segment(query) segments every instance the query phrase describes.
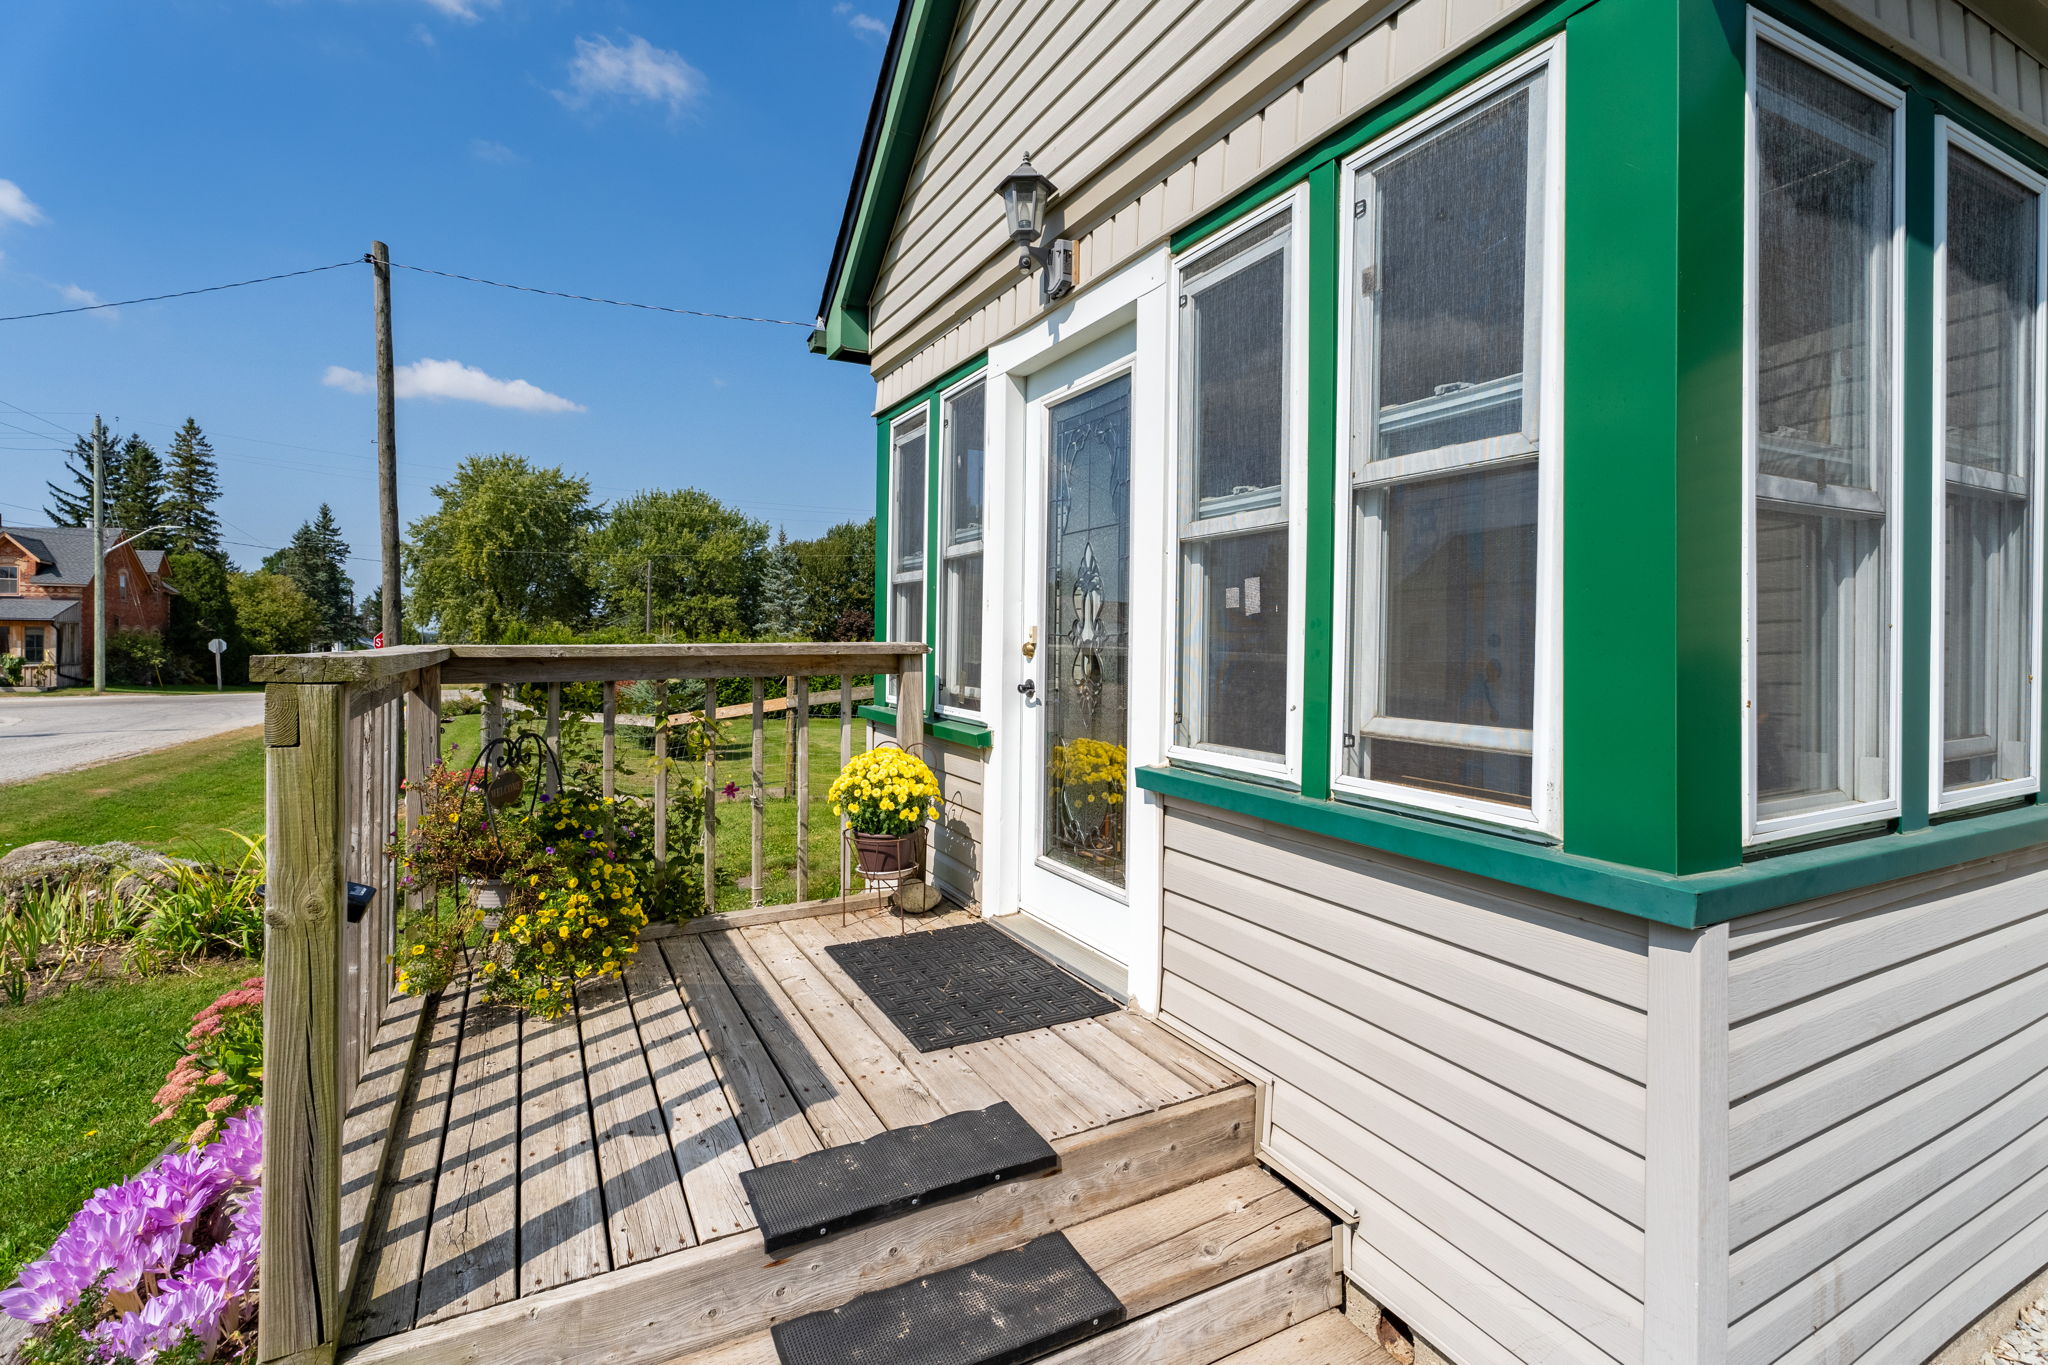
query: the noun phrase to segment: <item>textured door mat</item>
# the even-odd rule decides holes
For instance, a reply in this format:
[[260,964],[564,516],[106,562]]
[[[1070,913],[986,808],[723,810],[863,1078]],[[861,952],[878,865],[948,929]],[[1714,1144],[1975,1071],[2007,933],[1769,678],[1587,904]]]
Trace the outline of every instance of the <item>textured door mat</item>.
[[1014,938],[991,925],[979,923],[917,933],[828,945],[827,952],[920,1051],[930,1051],[1114,1012],[1119,1004],[1074,978]]
[[766,1250],[776,1252],[915,1207],[997,1183],[1059,1169],[1057,1153],[1006,1101],[987,1108],[950,1114],[931,1122],[887,1131],[863,1141],[841,1145],[742,1172],[741,1179],[759,1224]]
[[784,1365],[1019,1365],[1115,1326],[1126,1316],[1124,1307],[1062,1233],[1052,1233],[1010,1251],[855,1298],[838,1308],[805,1315],[772,1327],[773,1342]]

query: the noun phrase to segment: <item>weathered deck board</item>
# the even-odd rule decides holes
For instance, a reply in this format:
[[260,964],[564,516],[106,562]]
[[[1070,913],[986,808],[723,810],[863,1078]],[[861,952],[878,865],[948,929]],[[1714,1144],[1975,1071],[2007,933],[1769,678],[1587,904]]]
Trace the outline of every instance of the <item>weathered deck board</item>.
[[714,1240],[756,1226],[739,1174],[754,1165],[707,1050],[690,1017],[659,949],[648,947],[637,954],[624,977],[681,1178],[692,1225],[699,1242]]
[[708,935],[701,941],[777,1066],[823,1147],[829,1147],[859,1141],[883,1132],[888,1126],[878,1117],[769,972],[749,948],[743,935]]
[[1125,1085],[1134,1095],[1155,1108],[1180,1102],[1209,1092],[1209,1087],[1200,1086],[1156,1061],[1096,1018],[1054,1026],[1052,1031]]
[[481,985],[470,987],[443,1152],[420,1284],[419,1321],[428,1322],[472,1311],[515,1297],[520,1023],[515,1011],[481,1004]]
[[1098,1022],[1145,1054],[1210,1093],[1238,1082],[1240,1078],[1227,1067],[1159,1025],[1138,1015],[1124,1011],[1099,1017]]
[[623,984],[615,979],[579,987],[580,1023],[597,1140],[608,1229],[615,1265],[623,1266],[693,1245],[695,1238],[667,1126]]
[[665,939],[660,946],[700,1035],[708,1041],[714,1066],[732,1104],[756,1164],[767,1164],[818,1151],[821,1146],[775,1063],[697,936]]
[[574,1017],[554,1020],[525,1019],[522,1027],[519,1178],[519,1292],[524,1295],[611,1269],[579,1031]]

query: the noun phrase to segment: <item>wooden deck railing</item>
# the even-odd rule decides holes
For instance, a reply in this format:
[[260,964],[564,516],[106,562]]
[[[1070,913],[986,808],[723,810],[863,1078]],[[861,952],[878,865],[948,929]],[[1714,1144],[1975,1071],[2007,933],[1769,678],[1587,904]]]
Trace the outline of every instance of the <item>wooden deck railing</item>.
[[[358,653],[266,656],[251,660],[251,677],[266,685],[267,822],[265,1144],[260,1361],[329,1360],[338,1344],[349,1286],[342,1251],[343,1121],[392,1001],[389,956],[399,915],[395,868],[390,856],[401,778],[421,779],[441,757],[442,688],[482,685],[484,738],[504,732],[506,686],[546,686],[545,742],[560,755],[563,684],[603,682],[603,787],[608,796],[615,786],[619,683],[703,679],[706,698],[715,698],[720,679],[751,680],[751,864],[757,900],[764,872],[766,686],[772,680],[793,680],[797,899],[809,897],[810,780],[808,731],[811,678],[837,676],[841,759],[851,754],[854,687],[870,675],[896,675],[906,696],[922,692],[924,645],[799,643],[665,646],[413,646]],[[717,801],[704,801],[705,909],[715,909]],[[656,763],[653,776],[657,857],[666,857],[670,764]],[[351,1161],[375,1184],[390,1133],[354,1135],[379,1154]],[[922,741],[922,716],[906,707],[895,738],[907,747]],[[351,922],[346,890],[349,881],[375,888],[367,910]],[[705,746],[706,798],[716,795],[716,745]],[[405,802],[404,823],[417,821],[421,798],[416,781]],[[351,1207],[374,1207],[374,1188],[350,1191]],[[666,759],[668,730],[656,727],[656,757]]]

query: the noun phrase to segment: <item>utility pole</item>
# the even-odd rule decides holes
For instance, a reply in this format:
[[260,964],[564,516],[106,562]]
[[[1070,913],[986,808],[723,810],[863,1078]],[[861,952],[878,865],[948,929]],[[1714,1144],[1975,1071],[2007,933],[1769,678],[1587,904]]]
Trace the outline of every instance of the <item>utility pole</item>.
[[94,553],[93,596],[93,692],[104,695],[106,679],[106,629],[104,491],[104,459],[107,433],[100,418],[96,413],[92,434],[92,541]]
[[387,646],[402,645],[399,542],[395,440],[395,408],[389,254],[387,244],[373,240],[370,254],[374,281],[380,523],[382,545],[381,614],[380,630]]

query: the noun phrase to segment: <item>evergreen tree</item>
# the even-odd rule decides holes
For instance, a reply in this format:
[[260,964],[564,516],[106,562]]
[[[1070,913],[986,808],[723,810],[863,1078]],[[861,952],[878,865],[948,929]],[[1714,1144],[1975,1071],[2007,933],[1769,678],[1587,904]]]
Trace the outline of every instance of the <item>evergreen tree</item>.
[[[108,524],[134,534],[166,522],[164,466],[153,447],[139,436],[131,434],[121,448],[117,458],[110,450],[106,472],[106,515]],[[139,536],[134,545],[139,549],[163,549],[166,537],[164,532]]]
[[178,528],[168,534],[169,548],[181,551],[197,551],[225,564],[220,535],[220,524],[213,508],[220,495],[215,457],[196,420],[189,417],[176,434],[170,449],[162,518]]
[[262,570],[288,578],[318,610],[312,636],[318,642],[352,641],[356,638],[357,621],[352,582],[345,569],[350,548],[343,538],[327,504],[322,503],[315,518],[303,524],[293,535],[289,544],[263,560]]
[[[73,485],[68,489],[55,482],[45,482],[52,502],[44,510],[56,526],[85,526],[90,524],[92,511],[93,473],[93,437],[82,435],[77,437],[67,457],[65,469]],[[118,458],[113,436],[107,432],[102,421],[96,415],[93,433],[105,442],[104,464],[110,468]]]
[[206,642],[217,637],[226,640],[228,647],[226,665],[229,676],[239,678],[244,674],[249,650],[238,628],[228,569],[221,559],[197,550],[174,551],[167,557],[167,575],[178,591],[170,600],[170,613],[164,636],[179,675],[196,680],[213,676],[213,666]]
[[770,636],[795,637],[803,635],[808,611],[807,595],[800,576],[798,561],[785,530],[779,530],[776,545],[765,554],[759,597],[759,631]]

